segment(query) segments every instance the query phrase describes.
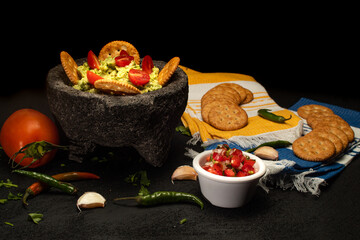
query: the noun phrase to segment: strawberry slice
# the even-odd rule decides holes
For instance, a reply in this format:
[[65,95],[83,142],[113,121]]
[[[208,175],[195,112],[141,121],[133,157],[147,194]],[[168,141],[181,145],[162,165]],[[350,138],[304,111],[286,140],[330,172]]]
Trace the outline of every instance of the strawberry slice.
[[149,74],[144,71],[135,69],[131,69],[128,74],[129,78],[130,81],[136,86],[142,86],[146,84],[150,81],[150,78]]
[[95,82],[100,79],[104,79],[102,77],[90,71],[87,71],[87,76],[88,82],[93,85],[94,85]]
[[93,68],[99,69],[100,64],[98,59],[95,54],[94,54],[92,50],[91,49],[88,53],[87,57],[87,61],[90,68],[93,69],[95,69]]
[[152,58],[148,55],[147,55],[143,58],[142,63],[142,70],[149,74],[153,73],[152,72],[152,70],[154,66]]

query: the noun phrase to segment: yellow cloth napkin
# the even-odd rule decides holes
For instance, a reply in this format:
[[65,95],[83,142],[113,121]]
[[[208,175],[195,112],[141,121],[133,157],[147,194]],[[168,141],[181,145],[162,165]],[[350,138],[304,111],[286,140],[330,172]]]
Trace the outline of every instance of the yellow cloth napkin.
[[[302,120],[289,110],[280,107],[268,94],[265,88],[252,77],[248,75],[233,73],[202,73],[183,66],[180,66],[188,76],[189,90],[188,104],[184,113],[181,119],[184,126],[189,128],[195,142],[200,140],[204,143],[211,143],[220,140],[228,140],[233,141],[243,147],[248,147],[268,141],[272,141],[281,139],[292,142],[302,134]],[[201,111],[201,97],[209,90],[215,86],[224,82],[230,82],[238,84],[250,90],[254,94],[254,99],[249,103],[240,106],[247,112],[249,118],[247,126],[241,129],[233,131],[221,131],[211,126],[202,120]],[[292,118],[284,123],[276,123],[262,118],[257,115],[257,111],[263,108],[271,109],[273,113],[284,116],[286,119],[292,114]]]

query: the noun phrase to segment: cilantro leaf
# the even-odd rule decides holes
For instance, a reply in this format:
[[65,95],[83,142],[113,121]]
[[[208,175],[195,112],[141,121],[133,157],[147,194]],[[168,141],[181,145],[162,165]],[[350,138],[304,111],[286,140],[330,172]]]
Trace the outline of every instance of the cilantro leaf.
[[8,200],[21,200],[23,195],[24,194],[18,193],[15,195],[9,191],[8,198]]
[[181,125],[177,127],[174,129],[178,132],[179,132],[184,135],[191,136],[191,133],[188,127],[186,127]]
[[18,185],[14,184],[9,180],[11,179],[7,179],[5,183],[4,180],[1,180],[0,183],[0,187],[4,187],[8,188],[13,187],[18,187]]
[[29,213],[28,216],[28,220],[30,220],[37,224],[42,220],[43,216],[43,214],[37,213]]

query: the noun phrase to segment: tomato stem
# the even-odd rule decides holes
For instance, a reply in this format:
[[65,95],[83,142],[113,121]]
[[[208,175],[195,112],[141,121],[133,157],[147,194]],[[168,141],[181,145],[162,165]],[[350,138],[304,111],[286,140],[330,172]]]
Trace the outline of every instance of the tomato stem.
[[[33,158],[32,162],[29,164],[20,168],[22,169],[26,168],[30,166],[41,159],[45,154],[53,150],[58,149],[67,150],[68,148],[67,146],[63,146],[55,144],[45,141],[36,141],[38,142],[33,142],[28,144],[23,147],[17,152],[9,159],[9,164],[11,160],[12,162],[12,168],[17,168],[25,158]],[[15,165],[14,166],[15,161],[14,161],[18,154],[24,154],[24,155],[19,162]]]

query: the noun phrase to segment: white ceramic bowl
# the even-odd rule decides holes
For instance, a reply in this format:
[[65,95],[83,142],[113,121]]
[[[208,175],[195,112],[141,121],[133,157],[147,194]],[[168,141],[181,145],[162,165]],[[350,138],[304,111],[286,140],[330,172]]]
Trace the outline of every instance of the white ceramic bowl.
[[216,175],[207,171],[202,168],[206,161],[207,156],[213,151],[209,150],[201,153],[196,156],[193,161],[193,166],[198,175],[201,191],[204,197],[212,204],[219,207],[228,208],[234,208],[243,206],[252,198],[259,180],[265,173],[266,167],[263,161],[255,155],[244,152],[242,153],[257,161],[254,165],[256,172],[252,175],[241,177],[229,177]]

